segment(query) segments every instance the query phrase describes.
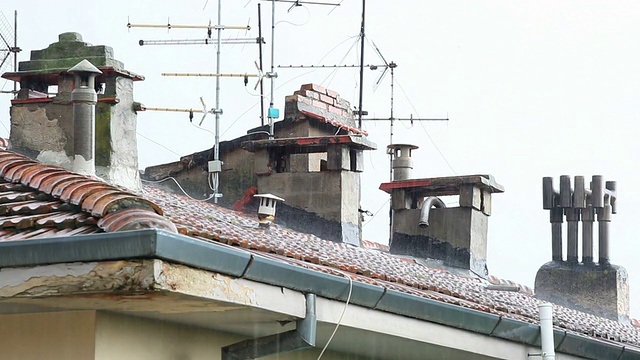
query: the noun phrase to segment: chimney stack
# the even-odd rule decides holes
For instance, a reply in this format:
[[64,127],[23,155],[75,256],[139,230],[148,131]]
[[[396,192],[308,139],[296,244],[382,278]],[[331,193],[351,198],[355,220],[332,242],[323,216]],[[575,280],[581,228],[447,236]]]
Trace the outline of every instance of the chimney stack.
[[[543,177],[543,208],[550,211],[552,252],[552,261],[545,264],[538,271],[535,282],[535,292],[539,298],[557,303],[567,307],[615,320],[625,322],[629,322],[629,293],[628,276],[625,268],[610,264],[609,246],[610,240],[609,229],[613,214],[617,212],[616,206],[617,194],[615,181],[604,181],[601,175],[593,175],[589,188],[585,186],[585,179],[581,176],[574,176],[573,188],[570,176],[564,175],[560,177],[560,191],[554,189],[552,177]],[[594,249],[593,224],[598,221],[598,263],[594,263]],[[566,217],[567,249],[566,260],[562,253],[563,245],[562,225]],[[582,221],[582,259],[579,263],[579,221]]]
[[74,75],[74,88],[71,93],[71,101],[73,105],[74,151],[74,156],[72,170],[78,173],[88,175],[95,175],[95,107],[97,103],[97,95],[95,89],[95,76],[103,73],[87,60],[84,59],[66,72]]
[[375,145],[368,140],[365,132],[357,128],[349,104],[335,92],[314,84],[305,84],[292,95],[286,97],[285,119],[274,124],[276,138],[243,142],[241,147],[253,153],[256,184],[259,192],[277,194],[287,199],[287,203],[279,205],[278,220],[291,229],[314,234],[324,239],[359,246],[361,239],[360,194],[360,174],[364,169],[363,150],[375,150]]
[[[392,218],[392,230],[390,248],[391,253],[416,257],[441,264],[470,271],[481,277],[489,276],[486,263],[488,219],[491,213],[491,194],[505,191],[490,175],[479,175],[416,179],[403,179],[411,165],[397,147],[402,146],[405,151],[416,148],[409,145],[392,145],[397,154],[395,159],[402,159],[402,167],[394,168],[394,178],[398,179],[398,169],[402,180],[381,184],[380,189],[391,194]],[[459,207],[447,207],[440,197],[458,195]]]
[[[58,40],[44,49],[31,51],[30,60],[19,62],[19,71],[3,73],[1,77],[20,83],[20,90],[16,99],[11,100],[11,127],[10,134],[11,150],[18,152],[45,163],[57,165],[84,173],[94,173],[109,183],[136,191],[141,189],[137,157],[136,116],[133,97],[133,82],[143,80],[142,76],[124,69],[123,63],[114,59],[112,47],[85,43],[79,33],[70,32],[59,35]],[[85,120],[74,120],[74,113]],[[93,123],[86,120],[91,116],[95,119]]]

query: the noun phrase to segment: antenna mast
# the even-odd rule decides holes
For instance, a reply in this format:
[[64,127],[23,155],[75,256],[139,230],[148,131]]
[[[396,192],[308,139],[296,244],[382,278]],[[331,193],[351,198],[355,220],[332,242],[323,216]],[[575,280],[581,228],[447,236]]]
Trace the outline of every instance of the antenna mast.
[[[206,26],[196,25],[171,25],[169,22],[165,25],[143,24],[134,24],[128,23],[127,27],[157,28],[200,29],[207,29],[208,39],[188,40],[168,40],[148,41],[140,40],[139,45],[176,45],[199,44],[211,44],[211,29],[217,30],[216,48],[216,74],[210,74],[168,73],[161,74],[165,76],[212,76],[216,78],[215,87],[215,108],[207,110],[202,97],[203,110],[180,109],[164,108],[145,108],[142,110],[170,111],[189,112],[191,120],[193,117],[193,112],[199,112],[204,113],[200,126],[208,113],[213,113],[215,116],[215,126],[213,155],[214,159],[208,163],[208,171],[211,178],[210,188],[213,192],[214,201],[216,204],[222,195],[219,191],[219,176],[222,170],[222,162],[219,158],[220,126],[220,115],[224,112],[220,107],[220,77],[243,77],[246,85],[248,77],[258,77],[260,83],[262,79],[262,73],[260,68],[257,74],[221,74],[221,46],[223,42],[221,37],[223,29],[250,30],[250,26],[229,26],[221,25],[222,20],[221,11],[222,7],[221,4],[222,0],[218,0],[218,8],[217,25],[210,24]],[[235,39],[234,43],[242,43],[251,39]],[[263,40],[259,38],[254,40],[260,44]]]
[[363,102],[363,85],[364,63],[364,52],[365,30],[365,6],[366,0],[362,0],[362,13],[361,26],[360,39],[361,43],[360,66],[360,71],[359,82],[360,84],[359,93],[358,122],[359,128],[362,128]]

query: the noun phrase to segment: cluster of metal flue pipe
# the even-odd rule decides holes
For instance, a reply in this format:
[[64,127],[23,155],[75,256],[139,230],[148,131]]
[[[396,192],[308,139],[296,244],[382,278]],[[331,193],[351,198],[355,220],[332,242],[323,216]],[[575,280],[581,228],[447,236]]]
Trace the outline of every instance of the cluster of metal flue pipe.
[[578,242],[579,222],[582,221],[582,264],[593,264],[593,222],[598,221],[598,250],[600,264],[609,264],[609,230],[612,214],[616,214],[616,181],[604,181],[602,175],[593,175],[589,188],[585,188],[585,180],[583,176],[575,176],[572,187],[570,176],[564,175],[560,178],[560,191],[555,191],[552,177],[543,177],[543,208],[550,211],[550,220],[552,228],[552,260],[557,261],[563,261],[562,246],[562,225],[565,216],[567,221],[567,262],[578,263]]

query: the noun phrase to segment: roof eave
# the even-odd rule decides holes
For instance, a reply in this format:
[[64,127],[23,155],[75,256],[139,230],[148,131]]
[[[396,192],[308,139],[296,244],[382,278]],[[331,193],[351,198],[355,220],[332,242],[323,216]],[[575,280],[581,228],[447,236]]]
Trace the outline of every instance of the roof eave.
[[[540,346],[538,325],[413,295],[395,290],[355,281],[350,284],[349,279],[304,268],[265,257],[255,256],[244,250],[227,247],[160,230],[147,229],[141,230],[55,238],[0,242],[0,268],[43,265],[58,263],[84,262],[142,258],[157,258],[236,277],[305,292],[311,292],[323,297],[345,302],[352,286],[350,303],[374,309],[437,323],[533,346]],[[555,328],[554,333],[557,351],[587,358],[634,358],[640,356],[640,350],[571,333]]]

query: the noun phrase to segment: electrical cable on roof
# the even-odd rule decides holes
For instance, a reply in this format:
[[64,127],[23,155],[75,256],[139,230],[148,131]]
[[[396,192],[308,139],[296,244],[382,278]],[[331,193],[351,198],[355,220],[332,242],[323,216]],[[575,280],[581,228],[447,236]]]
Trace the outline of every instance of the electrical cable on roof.
[[335,328],[332,333],[327,342],[316,360],[320,360],[326,350],[331,342],[337,331],[340,326],[349,304],[352,293],[353,285],[353,281],[351,277],[347,274],[341,272],[349,281],[349,290],[345,305],[340,316]]
[[167,177],[156,181],[150,180],[141,179],[141,181],[149,183],[161,183],[165,181],[170,180],[174,181],[175,183],[184,195],[190,199],[197,201],[207,201],[213,198],[214,194],[205,199],[197,199],[189,195],[182,187],[177,180],[173,177]]
[[[431,142],[437,151],[445,162],[449,168],[454,174],[454,175],[458,175],[442,152],[437,145],[435,141],[434,141],[422,122],[419,122],[424,131]],[[417,116],[420,117],[419,113],[416,108],[411,101],[401,85],[397,79],[396,78],[395,82],[398,86],[403,94],[405,98],[409,103],[413,109],[416,113]]]

